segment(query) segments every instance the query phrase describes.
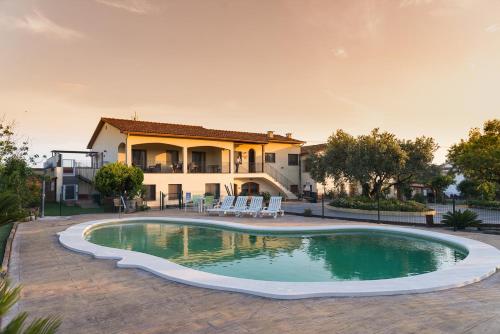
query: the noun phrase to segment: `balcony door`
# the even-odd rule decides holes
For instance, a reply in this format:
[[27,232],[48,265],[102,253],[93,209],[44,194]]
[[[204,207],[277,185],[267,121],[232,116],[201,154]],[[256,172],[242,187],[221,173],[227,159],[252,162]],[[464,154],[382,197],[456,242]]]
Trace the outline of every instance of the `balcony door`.
[[147,169],[146,168],[146,151],[144,150],[134,150],[133,148],[132,153],[132,164],[137,167],[141,168],[143,170]]
[[255,173],[256,169],[255,162],[255,151],[254,149],[250,149],[248,153],[248,159],[249,167],[248,169],[250,173]]
[[192,154],[192,168],[194,172],[204,172],[205,170],[206,156],[206,152],[199,152],[193,151]]

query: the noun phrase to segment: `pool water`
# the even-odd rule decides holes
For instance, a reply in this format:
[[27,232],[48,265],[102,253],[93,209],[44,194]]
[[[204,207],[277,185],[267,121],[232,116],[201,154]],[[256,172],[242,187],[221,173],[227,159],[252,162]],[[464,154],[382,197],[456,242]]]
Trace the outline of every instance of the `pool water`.
[[310,235],[274,234],[259,235],[254,232],[241,232],[211,227],[146,221],[105,225],[93,229],[86,234],[86,240],[99,245],[145,253],[167,259],[180,265],[202,271],[226,276],[271,281],[306,282],[320,282],[354,280],[374,280],[412,276],[438,270],[453,265],[467,256],[467,251],[457,246],[440,241],[397,233],[362,230],[358,230]]

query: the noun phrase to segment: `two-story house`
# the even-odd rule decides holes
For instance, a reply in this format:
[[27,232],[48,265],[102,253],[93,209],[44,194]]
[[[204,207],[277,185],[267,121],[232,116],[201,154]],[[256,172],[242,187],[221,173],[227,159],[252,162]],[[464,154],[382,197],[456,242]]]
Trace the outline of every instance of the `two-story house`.
[[141,168],[144,173],[144,183],[147,189],[148,202],[152,206],[159,206],[160,191],[167,196],[166,200],[176,200],[179,193],[203,194],[208,193],[216,195],[227,194],[227,190],[236,194],[245,193],[250,195],[266,191],[272,194],[281,194],[290,199],[295,199],[300,190],[301,179],[300,162],[300,154],[303,141],[292,138],[291,134],[279,135],[269,131],[265,133],[256,133],[209,129],[201,126],[186,125],[108,118],[101,118],[87,146],[92,154],[92,166],[97,169],[105,164],[117,161]]

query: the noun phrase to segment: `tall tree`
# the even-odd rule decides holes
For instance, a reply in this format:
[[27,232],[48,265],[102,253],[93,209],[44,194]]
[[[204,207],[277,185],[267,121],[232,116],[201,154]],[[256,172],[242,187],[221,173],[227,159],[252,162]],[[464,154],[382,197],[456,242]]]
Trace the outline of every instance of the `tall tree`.
[[406,152],[408,158],[397,173],[392,184],[396,189],[398,199],[403,199],[403,195],[404,189],[408,187],[414,181],[422,178],[431,166],[434,158],[434,154],[438,148],[438,147],[433,138],[423,136],[417,138],[414,140],[401,140],[400,143],[401,148]]
[[462,140],[458,143],[452,146],[448,151],[448,159],[455,169],[463,174],[468,178],[476,181],[481,184],[484,183],[491,183],[498,186],[500,183],[500,119],[495,119],[484,122],[483,131],[477,128],[471,129],[467,140]]
[[[316,158],[315,164],[323,173],[318,175],[320,183],[324,177],[332,177],[337,180],[345,179],[351,182],[357,182],[361,184],[365,196],[373,197],[378,193],[386,190],[393,185],[401,187],[407,184],[426,169],[431,162],[437,146],[432,138],[420,137],[413,140],[400,140],[394,134],[387,132],[382,132],[378,129],[373,129],[370,134],[354,137],[340,129],[329,138],[324,155]],[[316,174],[312,174],[314,179]]]

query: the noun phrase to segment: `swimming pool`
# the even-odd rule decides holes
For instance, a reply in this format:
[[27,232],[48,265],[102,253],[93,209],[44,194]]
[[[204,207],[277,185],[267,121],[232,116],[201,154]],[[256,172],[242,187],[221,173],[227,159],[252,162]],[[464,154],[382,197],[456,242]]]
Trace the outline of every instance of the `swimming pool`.
[[358,229],[318,233],[289,234],[244,232],[211,227],[183,224],[175,224],[158,221],[136,221],[132,222],[100,226],[89,231],[85,235],[87,241],[98,245],[144,253],[160,257],[189,268],[220,275],[267,281],[319,282],[353,280],[372,280],[412,276],[435,271],[453,265],[467,256],[467,250],[452,244],[406,234],[383,231],[362,230]]
[[386,295],[435,291],[470,284],[493,274],[500,265],[500,251],[489,245],[469,239],[424,230],[370,225],[315,226],[303,227],[258,227],[235,223],[196,219],[162,218],[130,218],[132,219],[94,221],[76,225],[60,233],[59,240],[65,247],[81,252],[92,254],[98,258],[119,259],[118,267],[140,268],[175,281],[208,288],[249,293],[267,297],[288,299],[324,296],[353,296]]

